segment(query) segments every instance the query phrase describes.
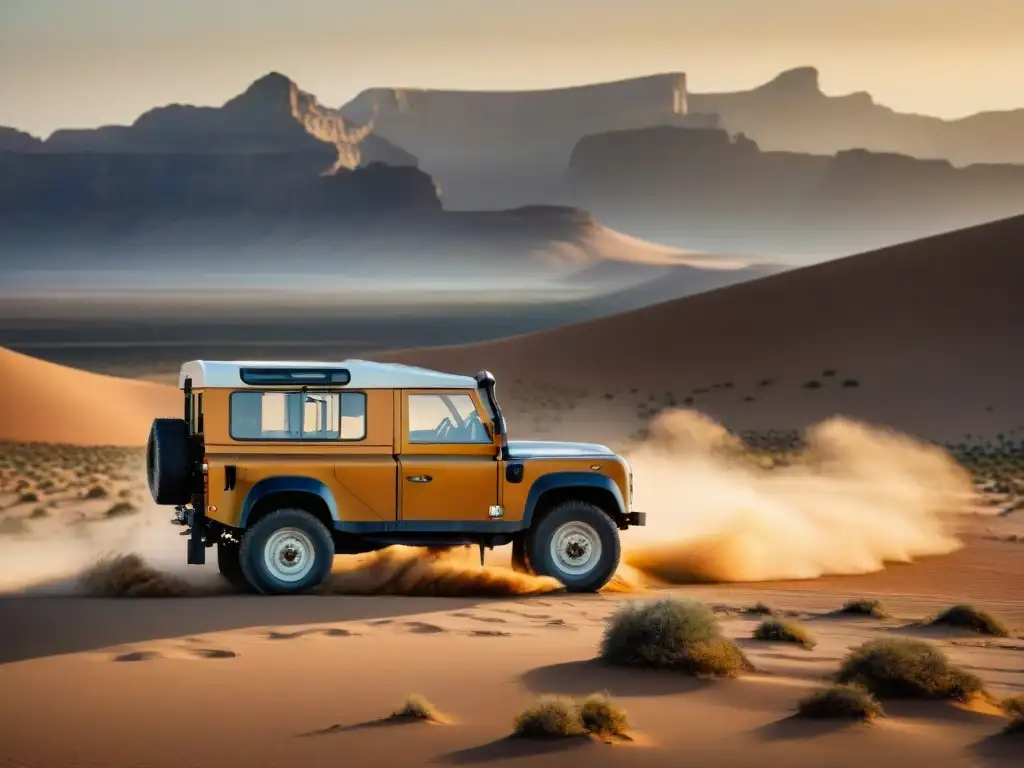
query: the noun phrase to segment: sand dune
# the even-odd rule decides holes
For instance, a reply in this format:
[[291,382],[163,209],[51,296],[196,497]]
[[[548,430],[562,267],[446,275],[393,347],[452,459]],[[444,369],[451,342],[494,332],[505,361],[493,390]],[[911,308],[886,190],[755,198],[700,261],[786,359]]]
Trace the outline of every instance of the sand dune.
[[636,386],[694,396],[694,407],[733,428],[799,428],[839,413],[889,425],[924,437],[957,440],[972,435],[1007,433],[1024,426],[1024,357],[1019,354],[1024,332],[1024,311],[1019,288],[1024,285],[1024,217],[1019,217],[767,277],[602,319],[487,343],[458,347],[413,350],[388,354],[385,358],[466,372],[488,367],[504,383],[503,392],[515,391],[515,382],[572,383],[598,393]]
[[179,415],[181,408],[180,394],[174,387],[95,374],[60,366],[0,348],[0,440],[28,442],[45,442],[81,445],[143,445],[154,417]]

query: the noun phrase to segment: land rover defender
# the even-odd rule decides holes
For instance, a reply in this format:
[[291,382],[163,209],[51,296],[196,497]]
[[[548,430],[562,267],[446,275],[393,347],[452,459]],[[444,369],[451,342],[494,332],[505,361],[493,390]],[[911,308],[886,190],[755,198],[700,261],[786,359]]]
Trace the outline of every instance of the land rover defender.
[[335,555],[364,553],[397,544],[428,547],[479,546],[482,560],[485,549],[511,544],[513,568],[557,578],[570,591],[597,591],[610,580],[620,561],[619,530],[645,525],[645,514],[631,509],[633,477],[628,463],[603,445],[509,440],[491,373],[463,376],[396,364],[351,360],[340,362],[232,362],[195,360],[184,364],[178,378],[184,401],[183,418],[154,420],[147,445],[147,474],[150,491],[157,504],[176,507],[172,523],[186,528],[188,564],[204,564],[207,548],[216,546],[218,570],[236,589],[271,594],[303,592],[327,580]]

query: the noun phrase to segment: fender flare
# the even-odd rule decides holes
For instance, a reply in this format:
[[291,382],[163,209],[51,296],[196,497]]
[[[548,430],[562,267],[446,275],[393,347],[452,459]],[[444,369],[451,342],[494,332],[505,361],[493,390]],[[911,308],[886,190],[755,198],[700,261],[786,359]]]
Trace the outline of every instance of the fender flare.
[[282,492],[307,494],[320,498],[326,505],[332,519],[336,524],[340,519],[336,501],[329,487],[321,481],[307,476],[276,476],[259,481],[248,491],[242,504],[239,520],[239,528],[245,528],[250,514],[259,501],[273,494]]
[[534,513],[543,495],[548,492],[559,489],[584,487],[590,489],[596,489],[608,492],[614,499],[616,506],[616,510],[610,510],[617,516],[626,516],[625,504],[619,487],[611,478],[599,474],[575,471],[547,473],[538,478],[532,485],[528,493],[523,518],[524,527],[529,527],[532,523]]

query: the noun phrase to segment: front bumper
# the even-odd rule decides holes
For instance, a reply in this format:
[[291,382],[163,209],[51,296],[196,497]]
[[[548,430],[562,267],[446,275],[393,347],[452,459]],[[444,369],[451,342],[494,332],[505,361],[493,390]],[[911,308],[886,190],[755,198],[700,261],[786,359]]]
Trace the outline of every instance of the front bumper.
[[629,526],[635,526],[642,527],[646,526],[646,520],[647,516],[646,512],[632,511],[627,514],[627,522]]

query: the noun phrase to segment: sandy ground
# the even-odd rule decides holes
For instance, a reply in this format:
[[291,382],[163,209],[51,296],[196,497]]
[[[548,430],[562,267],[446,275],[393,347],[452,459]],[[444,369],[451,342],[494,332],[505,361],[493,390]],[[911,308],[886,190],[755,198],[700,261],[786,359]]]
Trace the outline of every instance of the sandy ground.
[[[617,581],[601,596],[567,596],[544,582],[507,571],[507,551],[493,551],[481,570],[469,551],[432,563],[408,550],[361,559],[338,558],[328,594],[279,599],[232,595],[211,567],[185,567],[183,542],[145,495],[139,449],[7,445],[0,457],[0,675],[0,715],[0,766],[279,766],[283,764],[385,766],[460,765],[554,766],[575,759],[597,766],[722,765],[851,766],[904,764],[912,760],[935,766],[1015,765],[1024,759],[1024,740],[1000,733],[1008,719],[995,710],[977,711],[939,702],[888,704],[888,716],[868,726],[794,719],[795,704],[834,673],[847,650],[873,637],[923,636],[982,679],[995,698],[1024,694],[1024,521],[1007,494],[994,489],[973,500],[977,514],[956,513],[952,546],[935,519],[918,510],[866,461],[863,478],[888,489],[882,494],[839,482],[823,469],[774,468],[759,474],[708,463],[707,455],[672,454],[670,470],[678,480],[695,471],[722,506],[706,509],[703,495],[680,500],[724,517],[736,486],[756,512],[738,542],[726,539],[725,554],[744,553],[748,564],[769,551],[767,574],[812,572],[820,577],[668,586]],[[737,680],[699,681],[676,673],[612,669],[596,658],[605,620],[622,601],[655,599],[667,595],[695,597],[715,607],[726,634],[741,645],[758,670]],[[581,696],[606,690],[630,715],[635,741],[619,745],[592,741],[534,742],[508,738],[516,715],[543,693]],[[92,597],[75,578],[104,553],[139,552],[163,575],[132,578],[170,584],[171,597]],[[993,612],[1011,628],[1008,638],[923,629],[916,622],[963,601]],[[819,640],[814,650],[750,639],[758,619],[741,612],[759,601],[802,622]],[[382,722],[407,695],[424,694],[447,716],[444,724]],[[925,477],[937,488],[950,479],[913,449],[926,474],[903,454],[884,448],[885,464],[904,457],[900,474],[922,505]],[[577,426],[540,407],[519,422],[527,434],[558,437]],[[838,618],[830,614],[850,598],[881,597],[892,619]],[[651,492],[664,468],[641,455],[633,459],[638,482],[654,515],[665,501]],[[823,483],[835,516],[804,497]],[[646,542],[633,531],[624,534],[627,555]],[[650,529],[658,536],[687,537],[684,527]],[[609,418],[603,437],[614,437],[625,424]],[[677,563],[694,557],[686,547],[673,551]],[[842,524],[845,516],[864,517],[855,527]]]
[[[693,764],[819,766],[903,765],[911,760],[934,766],[1011,765],[1024,758],[1024,741],[999,734],[1006,719],[937,703],[891,704],[888,717],[868,726],[801,721],[791,717],[796,703],[835,669],[846,649],[871,637],[918,633],[906,626],[924,613],[913,601],[900,601],[897,619],[840,620],[822,615],[842,604],[839,594],[693,588],[676,591],[718,604],[727,634],[737,639],[760,671],[738,680],[703,682],[670,673],[617,670],[594,660],[605,617],[624,597],[544,597],[496,600],[386,597],[307,597],[283,600],[235,597],[128,601],[69,598],[4,598],[0,606],[5,635],[0,687],[17,693],[0,701],[3,735],[0,764],[7,766],[222,765],[278,766],[282,764],[388,766],[457,765],[558,765],[579,758],[591,765],[669,765],[684,757]],[[509,740],[513,717],[544,692],[583,696],[596,691],[607,691],[628,711],[637,740],[627,745]],[[984,642],[973,637],[934,636],[955,662],[982,676],[995,695],[1024,692],[1021,638]],[[748,639],[757,621],[728,614],[756,598],[799,615],[820,641],[814,650]],[[426,695],[450,720],[450,724],[379,723],[411,692]]]

